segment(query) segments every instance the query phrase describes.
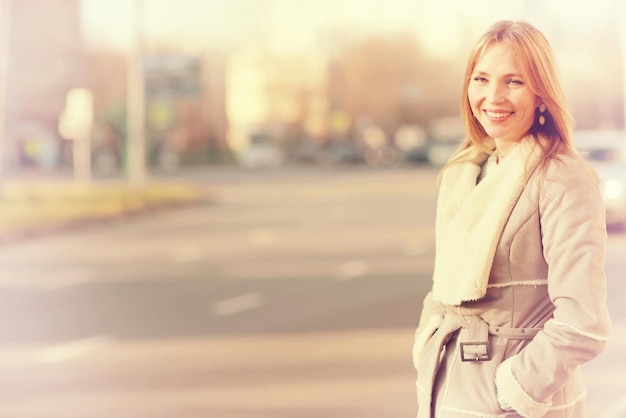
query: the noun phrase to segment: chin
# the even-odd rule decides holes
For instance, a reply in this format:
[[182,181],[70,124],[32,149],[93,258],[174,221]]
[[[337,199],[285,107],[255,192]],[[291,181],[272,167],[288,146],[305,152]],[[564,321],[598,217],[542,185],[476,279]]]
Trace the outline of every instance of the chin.
[[484,129],[487,134],[487,135],[493,138],[499,138],[510,135],[510,130],[494,129]]
[[525,135],[518,135],[518,130],[513,130],[509,128],[499,127],[488,127],[490,128],[484,129],[487,134],[488,135],[493,138],[505,139],[516,138],[520,137]]

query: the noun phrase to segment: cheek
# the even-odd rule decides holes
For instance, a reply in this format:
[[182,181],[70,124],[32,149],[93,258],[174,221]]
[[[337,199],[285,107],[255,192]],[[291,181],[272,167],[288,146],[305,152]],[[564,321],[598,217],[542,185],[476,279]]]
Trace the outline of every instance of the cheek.
[[478,112],[478,103],[479,101],[477,96],[470,91],[469,93],[468,91],[467,99],[471,109],[472,113],[475,114]]
[[535,104],[535,100],[529,100],[529,102],[526,109],[526,113],[525,117],[527,121],[527,123],[532,124],[534,120],[535,116],[535,111],[536,107]]
[[474,112],[474,108],[475,109],[479,102],[479,97],[478,93],[474,88],[470,87],[468,90],[467,97],[471,107]]

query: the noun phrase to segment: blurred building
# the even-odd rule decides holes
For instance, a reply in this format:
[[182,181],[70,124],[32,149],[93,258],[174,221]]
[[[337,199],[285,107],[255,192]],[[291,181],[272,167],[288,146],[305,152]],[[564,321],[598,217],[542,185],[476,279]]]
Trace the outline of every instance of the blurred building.
[[58,122],[60,113],[65,106],[65,97],[69,89],[79,86],[83,83],[83,56],[80,38],[79,7],[79,0],[14,0],[12,10],[9,52],[8,56],[7,127],[6,149],[8,170],[16,171],[28,166],[46,167],[58,165],[64,158],[64,142],[58,134]]
[[[94,169],[104,168],[118,170],[125,165],[127,56],[123,53],[104,49],[87,49],[81,39],[80,0],[14,0],[10,18],[11,26],[8,62],[6,164],[7,171],[16,173],[30,168],[72,167],[71,141],[61,138],[58,129],[59,117],[64,108],[67,92],[76,87],[86,87],[94,93],[94,128],[92,142]],[[177,51],[158,52],[152,51],[145,54],[147,162],[152,165],[217,160],[230,153],[226,135],[225,81],[226,59],[223,53],[210,51],[188,54]]]
[[212,51],[203,53],[187,54],[180,52],[154,53],[147,56],[145,62],[147,118],[148,137],[152,164],[168,165],[174,158],[185,163],[217,161],[229,150],[226,140],[227,125],[225,107],[225,60],[222,53]]
[[328,89],[328,58],[318,51],[304,50],[290,54],[273,54],[261,47],[257,46],[238,51],[229,56],[226,75],[226,112],[229,123],[229,144],[236,151],[243,151],[249,146],[251,137],[262,133],[275,143],[282,145],[287,141],[304,137],[319,140],[327,134],[329,118]]
[[[230,152],[226,137],[227,123],[225,107],[225,57],[221,52],[211,51],[191,54],[173,50],[146,52],[144,61],[146,112],[146,155],[148,165],[169,168],[181,164],[214,162],[228,160]],[[87,54],[87,86],[93,91],[95,120],[92,147],[95,171],[117,170],[125,165],[126,133],[126,55],[97,48]]]

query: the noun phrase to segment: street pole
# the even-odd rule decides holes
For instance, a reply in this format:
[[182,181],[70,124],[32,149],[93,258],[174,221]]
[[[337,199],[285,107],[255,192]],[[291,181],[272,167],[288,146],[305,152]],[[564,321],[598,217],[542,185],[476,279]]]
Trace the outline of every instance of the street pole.
[[624,128],[626,131],[626,5],[622,2],[617,1],[618,13],[618,29],[620,33],[620,40],[622,60],[622,80],[623,100],[624,122]]
[[0,95],[0,199],[3,195],[6,166],[6,150],[8,138],[7,135],[7,120],[9,80],[8,81],[11,29],[11,20],[13,0],[0,0]]
[[145,139],[145,96],[144,73],[143,30],[142,0],[133,0],[134,18],[133,38],[128,59],[127,76],[127,127],[126,150],[126,163],[128,179],[132,188],[143,188],[146,182]]

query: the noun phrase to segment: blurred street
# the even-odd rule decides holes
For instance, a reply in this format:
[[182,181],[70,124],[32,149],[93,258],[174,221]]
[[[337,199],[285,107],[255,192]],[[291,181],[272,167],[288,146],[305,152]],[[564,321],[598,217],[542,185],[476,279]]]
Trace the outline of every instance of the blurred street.
[[[423,296],[429,287],[434,251],[435,169],[419,166],[384,170],[361,167],[352,169],[284,168],[273,171],[202,170],[186,172],[186,180],[203,187],[213,198],[210,204],[110,220],[2,247],[0,251],[0,418],[216,418],[411,417],[414,411],[414,373],[411,362],[411,346]],[[626,289],[621,277],[626,268],[626,233],[611,233],[607,258],[609,302],[614,322],[614,338],[606,353],[585,367],[589,392],[590,418],[626,417],[626,396],[622,383],[626,378],[626,306],[621,299]]]
[[[562,83],[578,129],[592,139],[586,155],[605,155],[608,166],[624,143],[626,64],[626,9],[619,1],[547,2],[539,8],[527,1],[398,0],[390,3],[373,0],[309,1],[193,0],[0,0],[0,418],[394,418],[415,416],[415,391],[411,349],[423,298],[431,285],[437,172],[467,135],[459,104],[467,58],[476,39],[498,19],[527,20],[547,35],[563,73]],[[626,305],[621,300],[626,291],[626,232],[612,233],[606,260],[615,335],[606,353],[586,367],[591,418],[626,418]],[[607,173],[605,196],[617,205],[626,202],[626,164]],[[597,148],[600,137],[614,138],[609,148]]]

